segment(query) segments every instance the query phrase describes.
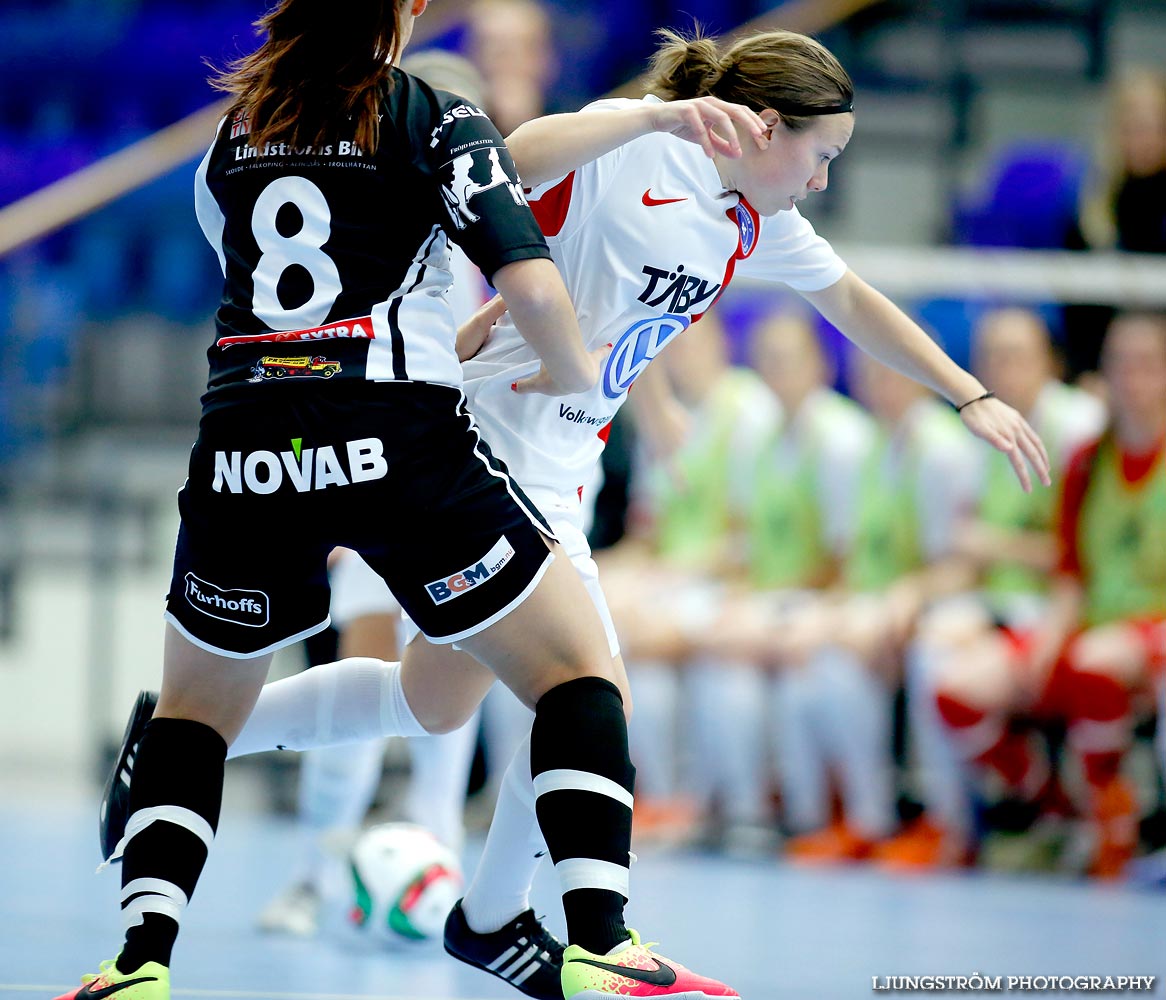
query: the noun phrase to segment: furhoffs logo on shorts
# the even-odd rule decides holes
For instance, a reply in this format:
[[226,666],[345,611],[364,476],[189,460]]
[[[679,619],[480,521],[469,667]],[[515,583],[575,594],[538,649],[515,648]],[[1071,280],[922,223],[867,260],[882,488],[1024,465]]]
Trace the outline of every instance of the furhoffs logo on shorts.
[[503,535],[486,555],[476,563],[449,577],[426,584],[426,589],[434,603],[439,605],[447,601],[458,597],[487,580],[501,570],[514,555],[515,550]]
[[187,601],[195,608],[209,616],[235,624],[251,627],[263,627],[269,623],[269,597],[263,591],[240,589],[223,589],[188,572],[185,576],[185,593]]

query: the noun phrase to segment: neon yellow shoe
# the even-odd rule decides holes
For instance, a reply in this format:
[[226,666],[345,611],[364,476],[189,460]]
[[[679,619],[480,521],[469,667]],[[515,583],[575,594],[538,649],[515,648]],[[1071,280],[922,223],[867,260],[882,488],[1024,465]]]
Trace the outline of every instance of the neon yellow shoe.
[[561,977],[565,1000],[603,1000],[607,998],[646,997],[670,997],[676,1000],[740,1000],[739,994],[722,983],[694,974],[683,966],[652,951],[652,943],[642,945],[637,931],[629,929],[630,939],[618,945],[605,955],[594,955],[575,945],[569,946],[564,953]]
[[82,986],[75,990],[59,996],[54,1000],[100,1000],[104,998],[115,998],[119,1000],[170,1000],[169,968],[154,962],[146,963],[132,973],[121,973],[116,966],[116,959],[101,962],[99,973],[82,976]]

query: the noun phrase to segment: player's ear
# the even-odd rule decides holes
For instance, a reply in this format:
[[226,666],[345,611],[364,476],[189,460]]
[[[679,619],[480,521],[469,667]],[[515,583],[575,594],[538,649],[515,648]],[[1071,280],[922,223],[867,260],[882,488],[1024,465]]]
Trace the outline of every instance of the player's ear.
[[428,0],[412,0],[411,8],[411,12],[414,17],[420,16],[425,10],[428,4]]
[[772,138],[772,132],[775,125],[781,121],[781,116],[777,111],[771,108],[767,108],[759,112],[759,116],[768,128],[769,132],[767,133],[766,138]]

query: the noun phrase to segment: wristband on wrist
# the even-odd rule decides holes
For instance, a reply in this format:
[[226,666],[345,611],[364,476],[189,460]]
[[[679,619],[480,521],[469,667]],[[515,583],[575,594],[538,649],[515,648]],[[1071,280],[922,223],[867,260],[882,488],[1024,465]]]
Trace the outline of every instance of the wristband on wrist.
[[994,398],[996,394],[992,391],[987,391],[982,395],[967,401],[955,407],[957,414],[962,412],[962,410],[976,402]]

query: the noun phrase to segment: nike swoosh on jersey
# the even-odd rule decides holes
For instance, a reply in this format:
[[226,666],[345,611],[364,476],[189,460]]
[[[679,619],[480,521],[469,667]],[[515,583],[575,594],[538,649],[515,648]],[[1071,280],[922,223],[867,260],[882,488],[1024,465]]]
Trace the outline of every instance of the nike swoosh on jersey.
[[605,963],[600,961],[584,958],[575,958],[570,961],[589,965],[614,974],[651,985],[665,987],[673,985],[677,979],[675,971],[667,965],[657,961],[656,969],[648,970]]
[[645,206],[651,207],[685,201],[688,197],[658,199],[651,197],[650,188],[643,193],[642,202]]
[[157,981],[157,977],[141,977],[108,985],[96,990],[92,989],[94,983],[87,984],[74,995],[74,1000],[81,1000],[85,998],[89,1000],[98,1000],[102,998],[109,997],[129,987],[143,983]]

